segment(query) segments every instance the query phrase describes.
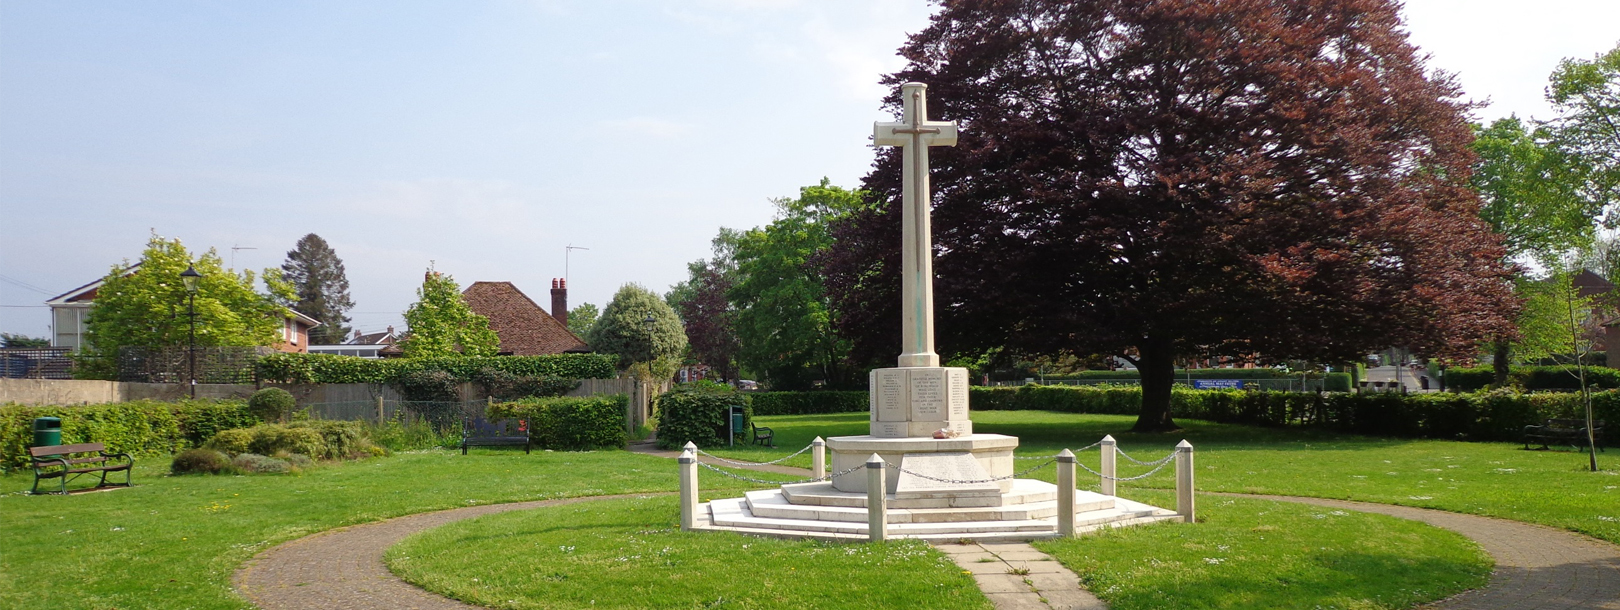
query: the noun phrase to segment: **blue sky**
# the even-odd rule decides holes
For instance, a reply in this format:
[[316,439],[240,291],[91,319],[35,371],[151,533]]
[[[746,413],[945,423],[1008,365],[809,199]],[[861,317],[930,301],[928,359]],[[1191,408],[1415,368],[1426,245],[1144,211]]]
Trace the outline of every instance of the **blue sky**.
[[[921,0],[783,0],[392,2],[0,2],[0,332],[48,334],[47,297],[97,278],[119,260],[137,257],[151,230],[196,249],[254,247],[235,254],[238,268],[277,267],[298,237],[313,231],[328,239],[346,263],[355,301],[355,327],[373,331],[397,323],[430,261],[460,281],[511,280],[548,308],[549,278],[563,276],[565,245],[589,247],[571,255],[571,302],[603,304],[620,284],[634,281],[659,291],[684,278],[686,262],[705,256],[719,226],[748,228],[770,221],[773,199],[823,178],[853,187],[869,166],[871,121],[880,120],[878,76],[901,66],[893,50],[925,23],[931,7]],[[1620,4],[1609,0],[1411,0],[1406,11],[1413,40],[1434,56],[1430,66],[1457,72],[1470,97],[1493,102],[1480,116],[1548,115],[1540,90],[1560,57],[1587,57],[1620,44]]]

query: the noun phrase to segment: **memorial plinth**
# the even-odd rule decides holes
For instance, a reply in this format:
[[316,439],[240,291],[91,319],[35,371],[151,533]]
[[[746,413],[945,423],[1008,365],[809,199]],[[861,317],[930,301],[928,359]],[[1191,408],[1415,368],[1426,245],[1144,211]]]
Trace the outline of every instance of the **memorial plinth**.
[[[831,472],[839,473],[864,463],[871,454],[876,453],[888,463],[916,472],[940,478],[975,481],[983,478],[962,476],[960,472],[940,471],[928,472],[928,461],[914,457],[930,454],[968,453],[991,478],[1005,477],[1013,473],[1013,453],[1019,443],[1016,437],[997,434],[974,434],[951,439],[915,438],[884,438],[869,436],[855,436],[833,437],[826,439],[826,447],[831,456]],[[863,472],[859,470],[834,478],[832,482],[834,489],[846,492],[866,492],[866,481]],[[886,493],[895,493],[904,473],[896,473],[888,478]],[[1003,492],[1011,489],[1012,479],[990,483]],[[982,487],[983,483],[958,485],[965,492],[973,492]],[[941,493],[948,493],[953,486],[941,485],[936,488]]]

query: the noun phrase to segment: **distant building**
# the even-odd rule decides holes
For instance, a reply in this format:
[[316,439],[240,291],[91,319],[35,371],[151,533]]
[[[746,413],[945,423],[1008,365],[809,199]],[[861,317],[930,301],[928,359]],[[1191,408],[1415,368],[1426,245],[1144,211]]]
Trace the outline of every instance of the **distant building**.
[[367,333],[357,330],[351,338],[343,344],[331,345],[311,345],[308,352],[361,357],[371,359],[386,357],[382,351],[393,346],[397,340],[395,329],[390,325],[386,331]]
[[591,352],[585,342],[568,330],[566,324],[567,304],[565,279],[554,279],[551,293],[553,313],[548,313],[510,282],[475,282],[463,292],[463,298],[473,311],[489,319],[490,327],[500,339],[499,353],[503,355],[537,355]]
[[[99,288],[104,284],[104,277],[46,301],[51,310],[52,322],[52,346],[79,351],[83,349],[86,324]],[[317,320],[298,311],[288,309],[294,316],[283,321],[283,325],[278,334],[278,342],[271,347],[279,351],[293,353],[307,352],[309,347],[309,330],[320,324]],[[122,276],[134,275],[139,270],[140,262],[125,269]]]

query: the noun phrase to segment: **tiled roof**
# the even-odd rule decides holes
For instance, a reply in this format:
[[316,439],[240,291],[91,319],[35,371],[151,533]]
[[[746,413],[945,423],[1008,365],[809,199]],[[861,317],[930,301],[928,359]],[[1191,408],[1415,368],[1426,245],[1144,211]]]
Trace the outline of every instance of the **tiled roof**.
[[510,282],[480,282],[471,283],[462,296],[473,311],[487,317],[492,328],[500,339],[500,353],[515,355],[538,355],[589,351],[587,345]]

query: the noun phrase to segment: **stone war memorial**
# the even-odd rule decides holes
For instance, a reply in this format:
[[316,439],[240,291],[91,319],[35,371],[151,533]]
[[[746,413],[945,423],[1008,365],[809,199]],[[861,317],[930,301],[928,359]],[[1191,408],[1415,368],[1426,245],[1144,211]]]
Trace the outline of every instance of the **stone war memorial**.
[[[1066,466],[1069,494],[1047,481],[1015,478],[1016,436],[974,433],[969,408],[969,374],[966,368],[942,367],[934,348],[933,286],[928,147],[956,144],[956,123],[927,120],[926,84],[903,84],[903,115],[900,122],[875,124],[874,144],[903,148],[902,350],[896,367],[871,371],[869,435],[825,438],[825,450],[831,454],[830,477],[823,461],[818,459],[813,480],[745,494],[743,498],[719,499],[698,507],[682,524],[697,530],[724,530],[767,535],[835,539],[879,539],[886,538],[1021,540],[1059,536],[1067,528],[1092,528],[1146,523],[1182,517],[1176,512],[1090,491],[1074,491],[1073,455],[1067,452],[1031,463],[1042,466],[1056,460]],[[694,447],[681,460],[692,473],[687,499],[696,506]],[[1103,473],[1111,476],[1113,440],[1105,437]],[[1072,523],[1059,519],[1060,506],[1074,511]],[[1104,478],[1102,490],[1112,495],[1115,480]]]

